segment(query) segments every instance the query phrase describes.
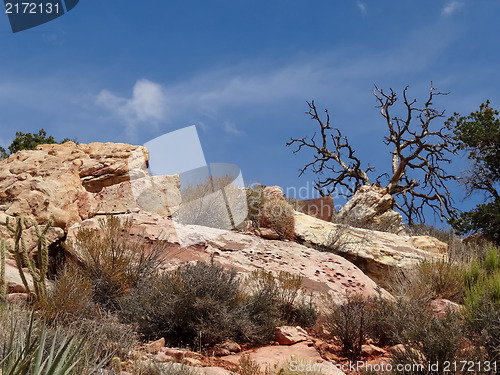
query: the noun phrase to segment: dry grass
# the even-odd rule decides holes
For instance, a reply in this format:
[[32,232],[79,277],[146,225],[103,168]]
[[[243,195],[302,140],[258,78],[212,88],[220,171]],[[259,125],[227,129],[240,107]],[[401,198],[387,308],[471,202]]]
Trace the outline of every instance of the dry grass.
[[464,296],[463,273],[463,266],[452,262],[444,261],[423,261],[413,269],[409,270],[393,270],[391,275],[390,292],[397,296],[403,296],[415,300],[423,301],[424,303],[436,298],[442,298],[451,300],[457,302],[461,302]]
[[293,207],[283,199],[279,198],[275,198],[264,202],[259,217],[259,227],[269,228],[273,229],[277,232],[281,239],[284,239],[292,241],[295,237],[295,213]]
[[78,273],[83,277],[92,281],[92,299],[102,307],[114,309],[118,307],[117,298],[127,295],[132,287],[142,280],[157,272],[163,262],[164,257],[169,251],[168,246],[160,241],[156,241],[152,244],[140,235],[132,236],[131,231],[132,221],[121,222],[119,218],[109,215],[104,218],[99,219],[100,230],[86,229],[80,229],[74,242],[65,244],[71,255],[75,254],[78,260]]

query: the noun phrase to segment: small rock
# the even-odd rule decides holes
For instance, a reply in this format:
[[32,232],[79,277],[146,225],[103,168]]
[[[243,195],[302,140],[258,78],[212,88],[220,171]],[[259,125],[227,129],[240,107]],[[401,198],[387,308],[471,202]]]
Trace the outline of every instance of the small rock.
[[463,307],[463,306],[451,301],[446,299],[442,299],[438,298],[433,300],[428,303],[427,310],[435,316],[439,318],[445,316],[449,312],[459,312]]
[[12,293],[7,295],[6,300],[8,303],[19,304],[27,303],[28,299],[28,294],[26,293]]
[[275,328],[275,338],[277,342],[281,345],[290,345],[294,344],[298,342],[307,340],[307,332],[299,326],[295,327],[291,326],[283,326]]
[[163,363],[166,362],[173,362],[177,359],[172,356],[166,354],[160,351],[155,357],[154,356],[155,361]]
[[190,366],[202,366],[202,362],[200,360],[193,358],[191,358],[187,357],[182,360],[183,365],[184,364]]
[[174,358],[179,361],[180,361],[186,358],[194,358],[198,356],[198,354],[186,349],[174,348],[163,347],[160,349],[160,353],[162,353],[168,356],[170,356]]
[[213,355],[216,356],[225,356],[233,354],[227,349],[216,346],[213,350]]
[[271,240],[275,240],[279,239],[279,235],[274,229],[268,228],[261,228],[260,227],[259,232],[260,237]]
[[151,342],[145,345],[146,351],[149,353],[155,354],[159,352],[161,348],[165,346],[165,340],[166,339],[162,338],[161,339]]
[[220,347],[228,350],[231,352],[236,353],[241,351],[241,346],[237,343],[231,340],[227,340],[220,344]]
[[376,346],[372,344],[368,344],[366,345],[362,345],[361,351],[361,355],[367,357],[373,357],[386,354],[385,350]]

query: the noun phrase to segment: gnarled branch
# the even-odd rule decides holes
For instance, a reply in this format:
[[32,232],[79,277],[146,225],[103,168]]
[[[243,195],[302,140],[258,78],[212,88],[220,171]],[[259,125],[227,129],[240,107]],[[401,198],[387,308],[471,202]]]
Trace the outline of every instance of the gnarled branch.
[[[369,166],[364,171],[361,167],[361,161],[356,157],[354,152],[346,137],[342,136],[341,131],[337,128],[331,128],[329,112],[325,110],[326,123],[322,120],[318,114],[314,101],[307,102],[310,110],[306,113],[320,125],[320,139],[316,143],[316,133],[310,138],[291,139],[287,144],[288,147],[296,143],[297,147],[293,152],[297,153],[304,147],[312,149],[315,153],[314,160],[306,164],[304,168],[300,169],[299,177],[309,169],[313,172],[322,175],[326,172],[333,177],[318,178],[315,186],[322,196],[327,195],[331,195],[339,186],[346,189],[340,189],[339,194],[349,197],[363,185],[370,185],[368,172],[375,170]],[[329,146],[330,140],[333,147]]]

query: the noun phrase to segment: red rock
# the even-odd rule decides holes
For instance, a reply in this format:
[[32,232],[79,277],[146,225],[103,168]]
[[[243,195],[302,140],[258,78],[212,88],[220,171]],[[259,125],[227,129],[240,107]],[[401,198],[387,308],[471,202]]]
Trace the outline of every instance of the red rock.
[[159,352],[162,347],[165,347],[165,340],[166,339],[162,338],[161,339],[151,342],[145,345],[145,348],[148,353],[150,353],[154,354]]
[[306,214],[331,223],[332,218],[335,213],[335,208],[332,196],[327,196],[318,198],[300,201],[300,211]]
[[26,293],[11,293],[6,296],[6,300],[8,303],[19,304],[27,303],[28,299],[28,294]]
[[361,354],[362,355],[366,357],[373,357],[377,356],[384,355],[387,353],[384,349],[378,347],[372,344],[365,344],[367,345],[362,345]]
[[459,312],[463,307],[463,306],[449,300],[445,299],[438,299],[440,298],[430,301],[427,307],[428,311],[435,315],[437,317],[441,317],[445,316],[449,312]]
[[308,339],[307,332],[299,326],[295,327],[291,326],[282,326],[275,329],[275,340],[281,345],[291,345],[301,341],[304,341]]
[[259,236],[266,239],[275,240],[279,239],[279,235],[274,229],[268,228],[260,228],[259,231]]

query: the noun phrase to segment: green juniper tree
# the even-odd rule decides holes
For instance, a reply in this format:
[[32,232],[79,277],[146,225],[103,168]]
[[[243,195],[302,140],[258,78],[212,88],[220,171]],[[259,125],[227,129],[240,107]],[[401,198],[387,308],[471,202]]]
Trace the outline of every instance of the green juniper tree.
[[6,159],[8,156],[13,154],[21,150],[31,150],[35,149],[37,145],[44,144],[48,144],[63,143],[71,140],[68,138],[63,139],[61,142],[57,142],[52,136],[48,136],[44,129],[40,129],[38,133],[30,133],[16,132],[16,137],[13,141],[8,148],[9,153],[2,147],[0,147],[0,160]]
[[499,111],[492,109],[489,100],[481,104],[479,110],[467,116],[461,116],[457,113],[447,121],[447,125],[454,133],[459,149],[468,154],[468,158],[472,164],[470,170],[464,172],[462,180],[467,190],[468,196],[476,192],[485,192],[485,202],[476,206],[473,210],[462,213],[458,216],[451,219],[450,223],[459,234],[464,234],[474,231],[481,231],[493,240],[500,244],[500,126]]

